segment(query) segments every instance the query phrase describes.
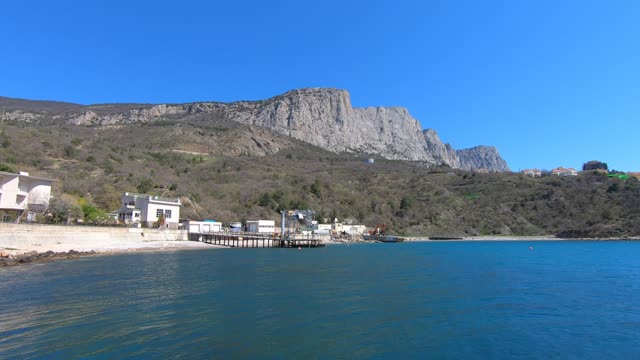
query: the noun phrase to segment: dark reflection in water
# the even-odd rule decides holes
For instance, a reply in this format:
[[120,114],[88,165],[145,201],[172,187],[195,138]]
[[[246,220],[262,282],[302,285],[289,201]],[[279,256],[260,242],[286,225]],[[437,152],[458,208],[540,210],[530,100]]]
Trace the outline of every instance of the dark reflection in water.
[[640,354],[640,254],[640,242],[441,242],[428,243],[334,246],[318,249],[240,249],[147,253],[97,257],[39,265],[0,269],[0,358],[353,358],[638,358]]

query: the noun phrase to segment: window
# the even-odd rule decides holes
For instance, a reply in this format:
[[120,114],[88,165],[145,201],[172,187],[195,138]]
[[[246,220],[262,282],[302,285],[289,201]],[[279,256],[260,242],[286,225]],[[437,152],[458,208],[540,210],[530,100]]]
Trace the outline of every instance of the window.
[[157,209],[157,211],[156,215],[158,218],[162,216],[164,212],[164,210],[162,209]]
[[164,214],[166,219],[170,219],[171,217],[171,215],[172,211],[170,210],[165,210]]

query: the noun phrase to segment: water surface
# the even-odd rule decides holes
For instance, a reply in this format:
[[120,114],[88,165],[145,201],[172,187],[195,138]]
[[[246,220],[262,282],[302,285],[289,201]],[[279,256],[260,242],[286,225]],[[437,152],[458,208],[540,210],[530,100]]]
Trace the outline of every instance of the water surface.
[[628,359],[640,358],[640,242],[569,242],[544,241],[538,242],[444,242],[334,246],[317,249],[235,249],[146,253],[92,257],[53,263],[0,269],[0,358],[314,358],[385,359],[410,358],[457,359],[482,358],[555,358]]

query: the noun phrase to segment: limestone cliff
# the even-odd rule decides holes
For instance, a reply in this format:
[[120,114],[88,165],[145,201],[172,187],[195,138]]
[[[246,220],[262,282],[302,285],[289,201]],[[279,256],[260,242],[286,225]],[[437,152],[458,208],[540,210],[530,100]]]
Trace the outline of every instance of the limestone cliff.
[[425,150],[433,155],[439,165],[440,164],[448,165],[453,168],[462,168],[460,161],[455,149],[454,150],[450,144],[444,144],[440,139],[435,130],[431,129],[427,129],[423,131],[423,135],[425,143]]
[[460,168],[467,170],[485,169],[491,171],[497,171],[501,172],[510,171],[510,170],[506,162],[499,154],[496,148],[491,146],[477,146],[475,147],[456,151],[461,164]]
[[423,131],[418,121],[410,115],[407,109],[400,107],[380,107],[352,108],[349,93],[345,90],[321,88],[297,89],[263,101],[241,101],[232,103],[204,102],[185,104],[110,104],[85,106],[64,103],[27,101],[0,97],[0,103],[8,104],[5,118],[9,120],[36,123],[60,122],[77,125],[106,126],[159,121],[181,121],[198,118],[203,119],[231,120],[248,125],[264,127],[274,131],[334,152],[360,153],[377,155],[388,159],[418,161],[434,164],[445,164],[455,168],[471,170],[483,168],[492,171],[508,171],[508,166],[493,147],[479,147],[457,151],[448,144],[444,144],[434,130],[428,129]]
[[398,107],[352,108],[348,92],[335,89],[302,89],[288,92],[282,95],[257,103],[246,102],[233,104],[224,110],[227,118],[243,123],[267,127],[278,132],[334,152],[346,152],[376,154],[388,159],[418,160],[434,163],[435,159],[431,153],[425,151],[420,124],[403,108]]
[[432,154],[440,164],[445,164],[454,168],[458,168],[466,170],[474,170],[485,169],[489,171],[504,172],[511,171],[506,162],[499,154],[496,148],[491,146],[478,146],[468,149],[456,150],[449,144],[443,144],[434,129],[425,129],[423,133],[426,145],[426,150]]

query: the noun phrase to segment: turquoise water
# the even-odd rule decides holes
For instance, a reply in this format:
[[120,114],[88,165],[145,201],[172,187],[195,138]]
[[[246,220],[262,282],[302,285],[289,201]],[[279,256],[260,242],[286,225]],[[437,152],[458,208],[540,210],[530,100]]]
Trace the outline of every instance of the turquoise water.
[[481,358],[566,359],[640,359],[640,242],[610,242],[450,242],[330,246],[318,249],[234,249],[135,254],[82,258],[78,260],[0,269],[0,358],[197,358],[394,359],[398,358],[461,359]]

